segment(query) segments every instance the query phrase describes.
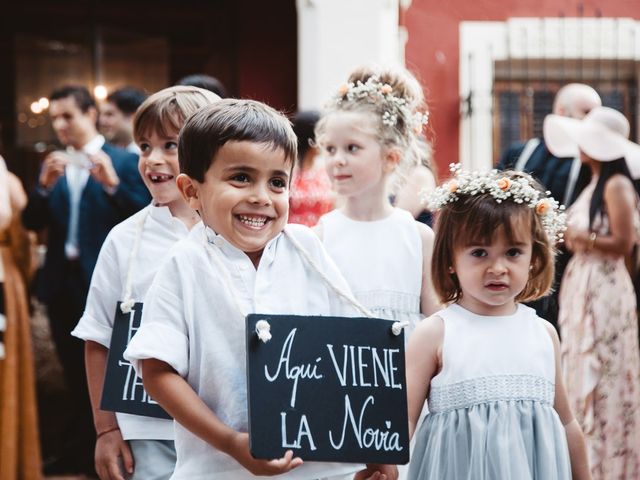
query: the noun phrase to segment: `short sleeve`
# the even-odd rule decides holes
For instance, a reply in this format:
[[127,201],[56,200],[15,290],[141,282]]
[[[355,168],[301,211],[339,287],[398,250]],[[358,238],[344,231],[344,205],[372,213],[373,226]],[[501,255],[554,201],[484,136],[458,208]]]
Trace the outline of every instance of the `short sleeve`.
[[124,353],[124,358],[132,363],[137,374],[141,376],[140,360],[152,358],[162,361],[170,365],[182,378],[187,376],[189,362],[189,339],[187,322],[182,297],[180,293],[182,281],[176,258],[170,258],[161,268],[155,278],[147,294],[143,307],[141,326],[130,342]]
[[122,295],[122,285],[120,268],[115,244],[112,236],[109,236],[101,248],[91,281],[84,313],[71,334],[85,341],[94,341],[109,349],[114,319],[117,303]]

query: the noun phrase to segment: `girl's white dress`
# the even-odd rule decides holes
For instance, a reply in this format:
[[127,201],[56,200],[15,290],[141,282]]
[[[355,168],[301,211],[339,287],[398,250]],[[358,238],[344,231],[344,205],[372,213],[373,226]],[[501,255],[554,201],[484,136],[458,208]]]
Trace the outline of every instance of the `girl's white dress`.
[[323,216],[320,220],[324,246],[346,279],[356,299],[371,311],[376,317],[385,319],[410,322],[409,332],[422,317],[420,313],[420,299],[422,280],[422,243],[416,222],[409,212],[395,208],[392,214],[383,219],[375,221],[358,221],[350,219],[339,210],[335,210]]
[[516,313],[508,316],[484,316],[473,314],[456,303],[437,313],[444,321],[444,336],[441,372],[432,379],[428,399],[429,413],[416,433],[416,441],[409,469],[409,479],[459,480],[571,480],[570,463],[565,431],[559,417],[553,407],[555,392],[555,356],[552,340],[541,318],[529,307],[518,305]]

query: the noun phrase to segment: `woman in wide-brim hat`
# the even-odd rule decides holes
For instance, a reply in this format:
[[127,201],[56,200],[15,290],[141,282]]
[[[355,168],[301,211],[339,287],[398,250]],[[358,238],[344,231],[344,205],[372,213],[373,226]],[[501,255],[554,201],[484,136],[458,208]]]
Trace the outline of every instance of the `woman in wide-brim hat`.
[[558,157],[578,156],[592,170],[592,180],[568,211],[568,229],[565,235],[566,247],[574,253],[565,271],[560,288],[559,328],[563,339],[562,350],[563,374],[572,408],[580,422],[586,437],[593,478],[602,480],[640,478],[640,360],[636,298],[631,277],[624,262],[638,239],[638,198],[631,171],[640,176],[640,146],[628,140],[629,123],[622,113],[607,107],[596,107],[582,121],[549,114],[544,120],[544,137],[549,150]]

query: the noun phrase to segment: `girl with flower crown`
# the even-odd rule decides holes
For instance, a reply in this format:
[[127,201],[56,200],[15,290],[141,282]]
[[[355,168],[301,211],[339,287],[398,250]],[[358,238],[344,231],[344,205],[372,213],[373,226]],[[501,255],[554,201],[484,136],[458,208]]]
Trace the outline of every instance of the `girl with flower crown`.
[[356,298],[377,317],[404,322],[411,330],[423,315],[430,315],[439,308],[430,279],[430,262],[434,235],[430,228],[416,221],[409,212],[392,206],[388,197],[401,182],[405,173],[417,165],[420,153],[418,139],[427,118],[424,112],[422,90],[416,79],[406,70],[360,68],[353,72],[328,105],[316,127],[316,140],[325,158],[328,173],[342,206],[322,217],[316,229],[326,248],[348,281]]
[[[455,177],[437,189],[431,197],[430,206],[438,211],[432,275],[440,300],[448,306],[419,324],[409,341],[407,349],[407,385],[410,435],[416,438],[409,469],[409,479],[546,480],[590,479],[583,434],[570,409],[560,370],[558,337],[554,328],[521,302],[536,299],[548,293],[553,281],[553,245],[562,234],[564,216],[556,201],[545,195],[527,174],[512,172],[467,173],[454,166]],[[430,412],[416,432],[415,427],[426,398]]]

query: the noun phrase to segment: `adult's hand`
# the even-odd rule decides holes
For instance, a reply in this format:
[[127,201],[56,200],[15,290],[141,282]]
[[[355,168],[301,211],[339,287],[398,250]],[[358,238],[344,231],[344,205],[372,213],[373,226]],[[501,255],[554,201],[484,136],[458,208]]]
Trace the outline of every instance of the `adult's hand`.
[[69,163],[69,157],[65,152],[59,151],[55,151],[45,157],[39,179],[39,185],[46,189],[50,190],[56,183],[60,177],[64,174],[66,165]]
[[105,152],[101,150],[95,154],[89,155],[88,156],[93,165],[90,169],[90,173],[94,179],[106,188],[112,189],[118,186],[120,182],[120,180],[116,172],[111,159]]
[[574,227],[573,228],[569,225],[566,230],[564,234],[564,240],[566,248],[573,253],[583,252],[587,250],[589,232],[578,230]]

